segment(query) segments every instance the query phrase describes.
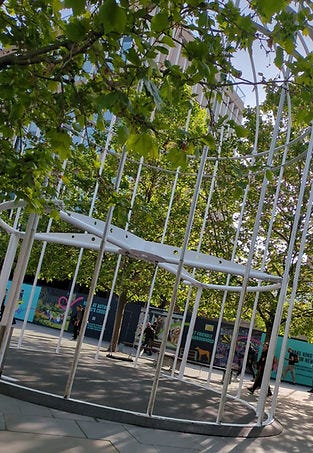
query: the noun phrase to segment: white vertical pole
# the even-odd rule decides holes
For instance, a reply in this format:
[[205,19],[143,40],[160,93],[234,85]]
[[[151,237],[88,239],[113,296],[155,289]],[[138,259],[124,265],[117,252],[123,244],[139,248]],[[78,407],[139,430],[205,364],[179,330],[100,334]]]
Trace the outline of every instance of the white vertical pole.
[[180,282],[184,262],[184,258],[191,232],[197,202],[205,167],[208,151],[208,147],[205,147],[203,152],[196,182],[192,201],[185,233],[185,235],[180,258],[177,270],[175,283],[174,286],[172,296],[164,329],[164,335],[160,347],[160,352],[156,368],[155,375],[147,409],[147,414],[152,415],[158,384],[160,377],[166,344],[170,328],[171,319],[173,314]]
[[[44,241],[42,247],[35,275],[27,305],[22,326],[19,337],[17,348],[20,348],[22,344],[25,330],[28,322],[29,315],[31,308],[35,292],[37,285],[39,275],[42,265],[46,249],[47,243],[48,242]],[[50,217],[49,219],[46,231],[48,233],[50,232],[53,221]],[[56,193],[58,198],[63,182],[61,178],[60,180],[57,189]],[[64,161],[62,167],[62,172],[63,174],[67,164],[67,161]]]
[[[274,220],[276,216],[277,208],[279,197],[280,190],[282,182],[286,160],[289,149],[288,145],[290,140],[291,130],[291,107],[290,96],[287,92],[288,116],[288,124],[286,136],[286,143],[284,151],[282,158],[280,170],[276,187],[275,196],[271,214],[271,217],[267,231],[267,235],[264,247],[263,256],[260,270],[264,271],[265,269],[273,226]],[[245,370],[248,357],[249,347],[250,342],[252,335],[253,328],[256,315],[258,302],[260,293],[256,293],[251,316],[249,329],[247,337],[246,346],[243,360],[242,365],[242,371],[238,388],[237,396],[239,397],[242,388]]]
[[[258,206],[249,252],[242,284],[242,290],[240,294],[240,298],[238,303],[237,314],[234,325],[227,363],[225,375],[216,422],[220,424],[226,400],[226,394],[231,371],[236,345],[241,319],[242,311],[249,279],[249,275],[250,271],[260,223],[268,182],[266,175],[264,175]],[[272,161],[276,142],[278,134],[281,117],[286,94],[286,87],[283,87],[280,98],[276,121],[274,128],[270,151],[267,164],[270,166]]]
[[[222,126],[220,134],[218,152],[218,157],[214,165],[212,177],[208,197],[204,214],[199,240],[197,247],[197,252],[200,252],[201,248],[209,211],[216,181],[216,177],[218,169],[219,162],[219,158],[221,154],[224,132],[224,126]],[[184,312],[182,323],[182,328],[180,334],[174,359],[172,371],[173,376],[175,371],[178,357],[183,334],[183,328],[187,314],[192,289],[190,288],[187,295]],[[183,359],[181,362],[178,378],[182,379],[184,374],[184,370],[187,362]],[[183,356],[186,355],[186,359],[187,361],[189,347],[185,346]],[[228,105],[229,97],[224,106],[226,111]],[[192,275],[195,276],[196,274],[196,268],[193,268]],[[188,335],[191,328],[190,324],[188,330]],[[193,327],[192,330],[193,333]]]
[[[299,223],[301,214],[302,203],[307,179],[309,178],[310,167],[312,159],[313,141],[313,129],[312,127],[310,140],[305,165],[302,176],[300,190],[295,213],[290,239],[281,288],[277,305],[277,308],[272,330],[263,378],[257,409],[258,419],[258,424],[262,423],[263,416],[268,383],[270,378],[272,367],[272,363],[275,351],[276,344],[280,326],[284,303],[285,303],[287,290],[290,277],[290,268],[292,264],[295,242]],[[274,391],[274,399],[277,398],[278,387],[276,384]],[[281,373],[280,367],[278,372]],[[281,351],[283,352],[283,347]]]
[[288,311],[284,334],[281,346],[281,350],[278,365],[276,377],[276,385],[273,394],[273,398],[270,412],[269,413],[269,418],[273,419],[277,402],[277,396],[279,388],[278,384],[279,384],[281,378],[286,350],[290,325],[291,324],[292,312],[294,307],[294,303],[298,286],[298,282],[300,275],[300,271],[301,267],[307,238],[307,234],[310,227],[312,211],[313,201],[313,183],[311,183],[310,197],[307,203],[307,207],[306,216],[303,229],[300,247],[298,255],[295,273],[292,290],[288,303],[289,303]]
[[[190,286],[188,290],[188,293],[186,299],[183,316],[181,324],[181,328],[179,336],[175,353],[175,356],[173,361],[173,365],[171,373],[172,378],[173,377],[175,373],[177,361],[179,356],[181,343],[183,338],[184,328],[186,321],[188,313],[189,303],[191,297],[192,287]],[[183,364],[184,361],[182,359],[178,375],[178,379],[182,379],[183,377],[186,364],[186,362]],[[188,332],[187,336],[189,333],[189,327]],[[185,344],[185,349],[187,348]]]
[[[177,168],[172,188],[171,195],[168,207],[164,226],[161,241],[162,245],[163,244],[166,236],[170,215],[174,199],[177,184],[180,171],[180,168]],[[158,266],[156,266],[152,280],[150,285],[148,298],[145,310],[144,318],[142,324],[144,326],[146,325],[149,313],[149,310],[152,296],[158,271]],[[134,367],[138,366],[137,365],[141,347],[143,341],[144,329],[145,328],[141,329],[138,345],[134,362]]]
[[[107,238],[111,224],[114,210],[114,204],[109,208],[105,225],[94,270],[92,281],[90,287],[81,327],[79,335],[77,339],[76,347],[68,378],[65,389],[64,398],[69,398],[71,394],[73,384],[77,368],[81,349],[86,329],[90,311],[100,272],[102,264],[105,248]],[[120,184],[126,159],[126,152],[123,152],[120,162],[118,173],[116,180],[115,187],[116,191],[118,191]]]
[[[59,353],[64,332],[68,316],[70,310],[78,274],[80,267],[84,250],[85,249],[81,248],[78,257],[73,277],[69,294],[67,302],[63,320],[57,345],[56,352]],[[99,171],[99,176],[101,176],[104,166],[104,164],[112,138],[113,134],[113,129],[116,119],[116,118],[113,114],[110,124],[107,138],[105,146],[101,156],[101,163]],[[91,216],[94,209],[94,207],[98,193],[99,185],[99,180],[97,180],[95,186],[90,208],[89,211],[89,216]]]
[[[256,71],[253,56],[252,51],[253,50],[249,49],[249,57],[251,65],[253,78],[255,85],[256,113],[256,122],[254,138],[254,144],[252,154],[255,156],[257,155],[258,143],[258,138],[260,122],[260,110],[259,93],[258,91]],[[216,331],[214,343],[211,358],[209,371],[208,376],[208,382],[210,381],[217,348],[220,333],[222,324],[222,320],[227,298],[228,291],[224,291],[218,323]],[[244,192],[238,223],[236,234],[235,236],[231,259],[232,261],[235,259],[238,242],[245,209],[250,186],[249,181]],[[226,281],[226,285],[228,285],[232,276],[228,275]],[[253,165],[255,161],[255,157],[251,160]]]
[[9,344],[11,333],[11,328],[17,301],[19,296],[21,287],[26,271],[34,239],[35,234],[39,219],[38,215],[34,214],[30,214],[27,225],[24,238],[21,247],[14,273],[10,290],[8,297],[5,311],[3,315],[3,323],[2,327],[4,330],[0,346],[0,373],[3,369],[5,352]]
[[144,310],[144,315],[142,323],[142,327],[140,333],[138,344],[134,361],[134,367],[138,366],[137,365],[141,350],[141,345],[142,345],[145,327],[147,325],[147,321],[149,314],[150,303],[152,296],[154,288],[158,270],[158,268],[156,265],[154,272],[149,289],[148,300],[146,305],[145,306]]
[[[11,234],[5,257],[4,259],[0,276],[0,304],[5,296],[6,288],[14,261],[19,240],[16,234]],[[18,225],[19,220],[21,211],[21,208],[18,208],[16,214],[14,221],[13,228],[16,229]],[[13,212],[13,210],[10,211]]]
[[[110,292],[107,304],[104,318],[101,331],[98,342],[95,358],[97,360],[99,356],[100,349],[102,342],[105,330],[110,309],[114,293],[122,256],[123,255],[119,254],[114,274]],[[127,221],[125,227],[125,231],[128,231],[129,225],[134,204],[137,193],[139,183],[143,164],[144,159],[141,157],[138,169],[130,206],[128,213]]]
[[183,373],[187,362],[188,356],[189,351],[192,338],[195,324],[197,317],[198,310],[201,298],[202,292],[202,287],[198,287],[196,298],[193,308],[192,315],[190,321],[190,325],[189,327],[185,345],[181,363],[179,374],[179,378],[182,378]]

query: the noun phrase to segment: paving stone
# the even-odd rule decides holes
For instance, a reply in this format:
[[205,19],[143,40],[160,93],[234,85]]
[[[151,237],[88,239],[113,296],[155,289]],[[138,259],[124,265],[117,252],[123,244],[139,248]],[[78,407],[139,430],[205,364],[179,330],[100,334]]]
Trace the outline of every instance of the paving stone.
[[47,434],[62,436],[81,437],[85,437],[80,429],[79,425],[75,421],[71,420],[57,419],[50,417],[33,416],[29,417],[21,415],[15,415],[9,414],[4,416],[6,424],[7,430],[10,431],[26,432],[40,434],[42,433]]
[[32,433],[22,433],[0,432],[0,453],[72,453],[120,453],[109,441],[83,439],[79,438],[62,437],[51,435],[45,435],[43,434],[34,436]]

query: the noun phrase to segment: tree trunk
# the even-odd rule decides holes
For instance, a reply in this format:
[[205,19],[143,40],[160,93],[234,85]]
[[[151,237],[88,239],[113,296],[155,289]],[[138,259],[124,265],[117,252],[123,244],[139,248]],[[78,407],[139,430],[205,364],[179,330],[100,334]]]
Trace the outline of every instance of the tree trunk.
[[113,330],[110,344],[109,348],[110,352],[116,352],[118,348],[118,344],[124,313],[127,302],[126,294],[127,293],[122,291],[119,297],[115,318]]

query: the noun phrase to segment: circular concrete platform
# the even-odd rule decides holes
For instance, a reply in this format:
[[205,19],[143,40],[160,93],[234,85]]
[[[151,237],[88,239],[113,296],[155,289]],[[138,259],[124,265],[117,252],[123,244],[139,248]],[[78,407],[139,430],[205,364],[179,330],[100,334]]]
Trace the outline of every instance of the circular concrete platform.
[[162,373],[152,416],[148,416],[146,412],[152,385],[154,370],[151,362],[146,361],[135,369],[132,362],[121,360],[113,360],[104,355],[97,362],[90,350],[82,353],[72,391],[71,398],[65,399],[63,396],[73,354],[73,346],[64,348],[59,355],[52,351],[49,339],[41,337],[31,342],[33,349],[22,349],[10,348],[5,363],[4,373],[10,380],[0,379],[0,392],[10,396],[53,408],[98,418],[149,427],[184,432],[219,436],[246,437],[270,436],[279,434],[283,429],[277,420],[263,426],[256,426],[256,418],[254,408],[246,402],[228,395],[221,423],[217,424],[216,420],[220,399],[217,391],[191,382],[181,381],[171,377],[169,373]]

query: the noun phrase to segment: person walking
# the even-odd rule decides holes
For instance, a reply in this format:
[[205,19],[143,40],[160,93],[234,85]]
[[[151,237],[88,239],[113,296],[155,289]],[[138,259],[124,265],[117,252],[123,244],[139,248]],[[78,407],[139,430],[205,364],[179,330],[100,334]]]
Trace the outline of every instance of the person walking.
[[155,337],[155,331],[152,326],[150,322],[148,322],[146,327],[144,331],[144,340],[143,345],[145,353],[149,355],[152,355],[152,351],[153,341]]
[[288,365],[283,369],[282,378],[284,379],[286,376],[288,372],[290,372],[292,380],[292,384],[294,385],[296,384],[295,375],[295,364],[298,363],[299,359],[298,355],[290,348],[288,348],[289,357],[288,358]]
[[253,346],[250,343],[247,360],[246,371],[251,373],[253,380],[255,379],[256,375],[254,367],[255,367],[257,353]]
[[[256,351],[252,345],[250,344],[248,352],[247,360],[246,365],[246,372],[248,372],[253,375],[252,376],[254,382],[255,376],[255,370],[254,368],[256,360]],[[240,354],[236,354],[239,356],[238,363],[239,365],[238,370],[236,376],[238,378],[241,373],[242,369],[242,365],[244,354],[242,353]]]
[[235,356],[237,356],[238,369],[237,370],[236,375],[237,379],[240,375],[242,371],[242,367],[244,355],[244,351],[240,350],[235,352]]
[[73,335],[72,340],[76,340],[79,334],[83,319],[85,309],[84,311],[84,309],[82,305],[78,305],[77,307],[76,314],[74,318],[74,324]]
[[[268,343],[264,343],[263,349],[260,358],[257,362],[257,371],[254,382],[252,386],[247,388],[250,393],[253,394],[255,390],[259,389],[261,386],[264,372],[265,366],[268,350]],[[269,385],[267,396],[271,396],[272,394],[271,390]]]

